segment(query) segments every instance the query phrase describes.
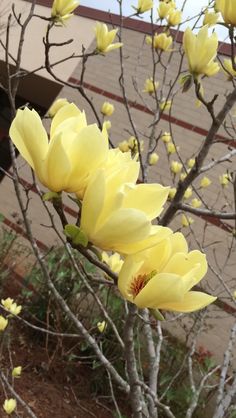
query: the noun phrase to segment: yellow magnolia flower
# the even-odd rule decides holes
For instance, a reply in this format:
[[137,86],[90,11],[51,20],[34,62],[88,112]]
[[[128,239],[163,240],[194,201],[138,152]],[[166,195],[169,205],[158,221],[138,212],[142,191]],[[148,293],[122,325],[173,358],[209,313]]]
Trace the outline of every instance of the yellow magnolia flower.
[[188,248],[187,243],[184,237],[181,233],[175,233],[153,247],[145,250],[137,254],[131,255],[126,258],[118,279],[118,287],[123,297],[141,308],[162,309],[171,311],[186,312],[191,312],[203,308],[216,300],[216,298],[201,292],[191,291],[191,288],[201,281],[207,271],[207,264],[205,255],[199,251],[192,251],[188,253]]
[[12,373],[12,377],[18,378],[20,377],[22,372],[22,367],[20,366],[16,366],[18,367],[13,368]]
[[172,161],[171,164],[171,170],[174,174],[178,174],[182,169],[183,165],[177,161]]
[[183,227],[187,227],[194,223],[194,221],[191,217],[187,217],[187,216],[183,214],[181,220],[181,222]]
[[4,331],[8,324],[8,319],[5,319],[1,314],[0,317],[0,331]]
[[200,187],[203,188],[207,188],[212,182],[208,177],[204,176],[201,180],[200,183]]
[[188,187],[185,192],[184,195],[184,199],[187,199],[191,197],[192,195],[192,188],[190,187]]
[[72,16],[74,11],[79,5],[79,1],[77,0],[54,0],[52,8],[51,17],[56,20],[54,21],[62,22],[62,23],[67,20]]
[[149,157],[149,163],[150,165],[154,165],[158,162],[159,158],[158,154],[156,153],[152,153]]
[[[223,69],[229,80],[232,80],[235,76],[236,78],[236,72],[233,68],[231,59],[225,59],[223,62]],[[236,60],[234,57],[234,61],[236,65]]]
[[220,183],[223,187],[227,187],[230,181],[231,181],[231,177],[230,174],[226,173],[225,173],[219,176],[219,178]]
[[176,188],[171,188],[170,187],[169,192],[168,198],[171,200],[174,198],[177,190]]
[[208,38],[208,27],[207,25],[200,29],[197,35],[194,35],[190,28],[187,28],[184,33],[183,39],[183,43],[184,49],[188,60],[189,70],[195,77],[201,74],[209,76],[216,74],[219,70],[219,65],[214,60],[217,54],[218,42],[217,34],[215,32]]
[[102,261],[106,263],[114,273],[119,273],[124,261],[123,261],[118,253],[115,253],[110,256],[104,251],[102,253]]
[[9,415],[16,409],[16,400],[12,398],[8,399],[7,398],[4,402],[3,407],[4,411]]
[[168,143],[167,144],[167,150],[168,154],[172,154],[176,153],[177,150],[179,150],[179,147],[176,147],[174,143],[170,142]]
[[134,8],[136,9],[138,14],[141,14],[150,10],[153,8],[153,0],[138,0],[138,5]]
[[214,26],[218,21],[220,16],[219,13],[211,12],[206,11],[204,15],[203,24],[203,25]]
[[165,143],[169,143],[171,140],[171,134],[168,132],[163,132],[165,133],[161,136],[161,140]]
[[168,195],[168,189],[158,184],[134,184],[138,176],[138,172],[134,174],[129,172],[129,167],[121,167],[108,175],[105,169],[98,170],[89,184],[85,193],[82,206],[81,221],[81,229],[87,236],[89,241],[98,247],[106,251],[116,251],[122,254],[127,254],[139,251],[146,247],[153,245],[170,233],[170,229],[152,225],[151,221],[157,217],[161,212]]
[[216,0],[215,4],[216,6],[217,12],[218,10],[221,14],[225,23],[234,26],[236,26],[236,4],[235,0]]
[[57,113],[53,119],[51,124],[50,141],[48,141],[48,135],[37,112],[27,108],[18,110],[10,128],[10,137],[22,156],[29,164],[36,173],[42,184],[52,191],[57,192],[63,191],[72,192],[76,192],[82,197],[87,185],[90,175],[101,165],[105,162],[108,154],[108,141],[107,134],[99,130],[96,124],[91,125],[87,125],[85,113],[80,111],[75,105],[71,103],[62,107]]
[[105,116],[111,116],[113,113],[115,109],[113,104],[112,104],[108,102],[104,102],[101,108],[101,113]]
[[159,105],[160,110],[165,111],[171,110],[170,109],[172,105],[172,100],[169,100],[163,99]]
[[171,9],[168,15],[168,17],[167,22],[169,26],[175,26],[180,24],[181,22],[182,16],[182,12],[178,10]]
[[97,325],[97,327],[100,333],[103,333],[105,330],[107,326],[107,325],[106,321],[101,321],[103,322],[98,322]]
[[163,1],[159,3],[159,7],[157,11],[160,19],[168,18],[167,17],[169,12],[171,8],[171,5],[168,3]]
[[152,77],[145,80],[145,81],[143,93],[144,92],[151,94],[156,90],[157,90],[158,86],[159,86],[159,82],[154,82]]
[[55,100],[51,106],[48,111],[48,116],[51,118],[53,118],[60,109],[64,106],[70,103],[68,101],[66,98],[60,98],[56,100]]
[[97,45],[97,48],[98,52],[102,53],[106,53],[118,48],[122,47],[123,44],[119,42],[117,43],[113,43],[114,40],[117,33],[118,29],[114,29],[110,31],[108,31],[108,29],[107,25],[103,23],[97,22],[95,28],[95,33]]
[[153,43],[153,47],[156,49],[159,49],[163,51],[170,51],[170,47],[172,44],[173,40],[171,36],[166,35],[166,33],[157,34],[157,32],[152,39],[151,35],[146,37],[146,42],[148,45],[152,45]]
[[5,299],[6,300],[2,299],[1,302],[1,303],[4,308],[12,314],[14,315],[18,315],[21,311],[22,310],[22,306],[15,303],[13,299],[9,298]]
[[191,206],[195,208],[199,208],[202,204],[202,203],[199,199],[195,198],[193,200],[192,198],[191,205]]
[[128,152],[130,150],[129,146],[128,141],[125,140],[121,142],[118,144],[119,149],[123,152]]
[[189,159],[187,163],[188,167],[190,168],[194,167],[195,163],[195,159],[193,158],[191,159]]

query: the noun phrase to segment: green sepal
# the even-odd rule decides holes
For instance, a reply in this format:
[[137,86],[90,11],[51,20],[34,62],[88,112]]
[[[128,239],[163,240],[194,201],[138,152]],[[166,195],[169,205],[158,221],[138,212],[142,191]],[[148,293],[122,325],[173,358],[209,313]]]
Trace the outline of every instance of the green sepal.
[[165,318],[164,317],[158,309],[150,309],[150,312],[154,318],[160,321],[165,321]]
[[44,194],[43,193],[42,200],[45,201],[50,201],[54,199],[60,199],[61,197],[61,195],[59,193],[50,191],[51,192],[48,192]]
[[70,238],[73,244],[78,245],[82,245],[83,247],[87,247],[88,243],[88,238],[87,236],[82,229],[73,224],[69,224],[65,226],[64,231],[65,235],[69,238]]
[[188,91],[191,87],[193,84],[193,76],[190,74],[186,74],[181,77],[179,81],[182,86],[182,93],[184,93]]

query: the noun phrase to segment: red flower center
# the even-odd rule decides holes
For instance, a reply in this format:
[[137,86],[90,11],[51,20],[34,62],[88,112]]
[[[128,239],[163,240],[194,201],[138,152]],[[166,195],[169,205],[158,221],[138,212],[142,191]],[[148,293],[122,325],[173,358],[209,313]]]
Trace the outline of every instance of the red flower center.
[[144,275],[139,275],[134,278],[131,284],[130,290],[133,297],[134,298],[138,295],[140,291],[144,288],[148,281],[148,275],[146,274],[142,274]]

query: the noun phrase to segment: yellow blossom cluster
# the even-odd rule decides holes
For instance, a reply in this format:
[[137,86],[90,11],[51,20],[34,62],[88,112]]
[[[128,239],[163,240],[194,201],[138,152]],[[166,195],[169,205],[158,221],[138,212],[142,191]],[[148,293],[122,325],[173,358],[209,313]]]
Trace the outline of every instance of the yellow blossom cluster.
[[166,19],[167,21],[168,26],[175,26],[180,24],[181,23],[182,13],[181,11],[176,9],[176,5],[174,1],[160,1],[159,4],[158,10],[157,10],[159,17],[161,20]]
[[[202,308],[215,300],[215,298],[200,292],[190,292],[191,288],[202,279],[207,269],[206,257],[199,251],[188,252],[187,243],[181,233],[174,234],[169,228],[157,225],[156,220],[161,213],[170,193],[169,188],[156,183],[146,184],[138,183],[140,165],[136,157],[129,149],[137,151],[137,140],[132,136],[128,141],[129,151],[123,152],[118,148],[109,148],[107,130],[104,124],[101,131],[96,124],[88,124],[85,113],[72,103],[65,103],[56,112],[51,122],[49,139],[38,112],[26,108],[18,110],[10,128],[10,137],[22,156],[30,165],[43,185],[56,195],[58,199],[62,199],[62,192],[75,193],[80,206],[80,225],[66,225],[64,231],[70,243],[76,246],[92,246],[109,253],[103,253],[103,262],[107,263],[113,271],[119,272],[118,287],[123,296],[140,307],[157,308],[187,312]],[[11,313],[18,314],[21,308],[11,299],[2,300],[2,305]],[[173,174],[179,173],[183,165],[176,161],[171,161]],[[152,152],[148,164],[155,164],[159,156]],[[97,324],[99,332],[104,332],[106,324],[102,322]],[[189,187],[186,192],[189,198],[192,192]],[[15,375],[21,370],[15,370]]]

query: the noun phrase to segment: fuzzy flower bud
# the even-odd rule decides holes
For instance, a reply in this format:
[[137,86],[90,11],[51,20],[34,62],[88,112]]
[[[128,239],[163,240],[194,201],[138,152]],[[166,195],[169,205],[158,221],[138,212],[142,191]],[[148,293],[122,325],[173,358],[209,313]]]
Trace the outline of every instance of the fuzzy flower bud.
[[207,188],[212,182],[208,177],[204,176],[201,180],[200,183],[200,187],[203,188]]
[[191,197],[192,195],[192,188],[190,187],[188,187],[185,192],[184,195],[184,199],[187,199]]
[[15,367],[12,371],[12,377],[18,378],[20,377],[22,372],[22,367],[20,366]]
[[145,80],[144,88],[143,92],[151,94],[155,91],[156,91],[159,85],[159,82],[154,82],[152,77]]
[[8,324],[8,319],[6,319],[2,316],[0,314],[0,331],[4,331]]
[[171,140],[171,134],[168,132],[163,132],[165,133],[161,136],[161,140],[165,143],[169,143]]
[[149,163],[150,165],[154,165],[158,162],[159,158],[158,154],[156,153],[152,153],[149,157]]
[[12,398],[8,399],[7,398],[4,402],[3,407],[4,411],[9,415],[11,415],[11,413],[15,410],[16,406],[16,400]]
[[108,102],[104,102],[101,108],[101,113],[105,116],[111,116],[113,113],[115,109],[113,104],[112,104]]
[[177,161],[172,161],[171,164],[171,170],[174,174],[178,174],[181,170],[183,166],[182,165],[182,164]]
[[194,221],[191,217],[187,217],[187,216],[183,214],[181,220],[181,222],[183,227],[187,227],[194,223]]
[[192,198],[191,205],[193,208],[199,208],[202,204],[200,200],[196,198],[194,198],[193,200]]

